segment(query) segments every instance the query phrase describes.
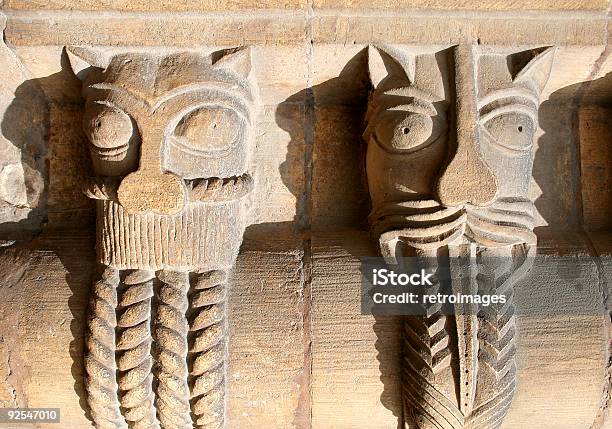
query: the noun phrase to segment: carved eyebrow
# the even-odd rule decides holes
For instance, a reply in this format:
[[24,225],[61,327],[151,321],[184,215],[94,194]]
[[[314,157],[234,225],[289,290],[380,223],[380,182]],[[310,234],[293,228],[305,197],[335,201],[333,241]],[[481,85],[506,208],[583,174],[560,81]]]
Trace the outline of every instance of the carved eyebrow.
[[133,114],[127,109],[126,109],[121,105],[108,100],[93,100],[93,104],[104,106],[118,111],[123,113],[127,115],[130,119],[134,118]]
[[500,115],[508,113],[522,113],[530,117],[535,123],[537,116],[537,110],[531,106],[520,103],[510,102],[511,103],[496,106],[485,112],[481,111],[480,122],[485,123],[489,120]]
[[426,115],[432,116],[436,116],[438,113],[434,106],[430,103],[424,100],[415,99],[410,102],[403,104],[390,107],[385,111],[404,111],[416,113]]
[[111,83],[103,82],[95,83],[89,86],[89,88],[107,90],[109,90],[126,93],[135,99],[149,106],[149,102],[143,97],[143,95],[129,88],[115,84]]
[[106,100],[95,100],[91,103],[104,106],[119,110],[123,111],[123,109],[110,101]]
[[[236,85],[222,82],[211,82],[190,84],[177,87],[157,97],[152,101],[147,100],[142,94],[126,87],[111,83],[105,82],[91,84],[89,87],[95,89],[112,90],[129,94],[132,97],[144,103],[153,110],[157,110],[161,105],[170,100],[185,94],[201,91],[217,91],[225,93],[230,98],[237,101],[246,111],[250,110],[243,94],[236,90]],[[252,101],[252,98],[249,94],[247,97],[248,101]]]
[[154,110],[167,101],[178,96],[192,92],[207,91],[213,90],[227,93],[229,97],[240,99],[247,99],[248,101],[252,101],[252,97],[244,87],[244,91],[237,91],[237,88],[241,88],[239,85],[222,82],[210,81],[212,82],[201,82],[188,84],[179,86],[165,93],[156,99],[152,107]]
[[517,87],[516,88],[496,90],[479,99],[477,106],[480,111],[485,110],[487,106],[492,104],[496,106],[504,104],[520,104],[529,106],[537,111],[539,100],[537,95],[525,88]]
[[[118,103],[111,99],[96,99],[91,101],[93,105],[94,104],[108,107],[119,111],[125,114],[132,120],[137,121],[142,108],[142,106],[134,106],[132,103],[128,102],[127,103],[121,102]],[[146,104],[146,100],[143,100],[136,95],[129,92],[130,97],[135,97],[137,101],[139,101]]]
[[399,96],[406,97],[411,97],[431,103],[433,106],[433,102],[438,101],[438,97],[421,90],[415,87],[410,86],[404,87],[391,89],[384,92],[385,95]]

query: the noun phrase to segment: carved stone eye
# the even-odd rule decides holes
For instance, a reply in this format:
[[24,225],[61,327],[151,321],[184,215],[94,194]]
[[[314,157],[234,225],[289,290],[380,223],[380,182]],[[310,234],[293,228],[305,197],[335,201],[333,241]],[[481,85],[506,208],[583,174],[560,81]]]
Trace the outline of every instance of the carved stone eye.
[[[117,155],[121,152],[126,151],[134,133],[134,127],[131,119],[127,114],[115,108],[108,106],[95,103],[88,106],[84,118],[84,129],[94,147],[101,149],[101,153]],[[105,151],[105,149],[116,149],[112,151]]]
[[182,118],[177,125],[174,131],[174,136],[180,140],[182,144],[192,149],[205,152],[226,150],[232,146],[238,139],[244,125],[243,120],[234,110],[214,106],[216,107],[203,107],[192,111]]
[[426,114],[400,110],[390,110],[380,113],[375,130],[378,141],[383,145],[392,149],[399,150],[405,150],[416,149],[429,144],[440,136],[442,128],[431,116]]
[[534,122],[531,117],[523,113],[506,113],[495,117],[488,120],[485,124],[486,129],[497,144],[513,150],[527,150],[532,146],[533,138],[536,128]]

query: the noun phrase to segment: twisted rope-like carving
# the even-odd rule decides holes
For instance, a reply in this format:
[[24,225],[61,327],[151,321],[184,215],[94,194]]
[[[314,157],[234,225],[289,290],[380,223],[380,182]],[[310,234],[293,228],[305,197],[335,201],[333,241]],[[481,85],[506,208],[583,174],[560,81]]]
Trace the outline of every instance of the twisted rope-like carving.
[[86,353],[84,361],[86,373],[85,383],[91,415],[98,429],[108,429],[127,428],[127,424],[121,415],[119,401],[117,393],[115,350],[115,328],[117,324],[115,309],[117,305],[117,288],[119,284],[119,271],[110,267],[104,267],[99,280],[94,282],[90,296],[89,313],[87,324],[88,331],[86,335]]
[[152,271],[136,270],[127,275],[124,280],[124,288],[120,294],[119,308],[117,349],[120,354],[117,361],[119,371],[118,384],[121,391],[120,401],[126,419],[132,428],[159,428],[155,411],[154,404],[151,346],[151,299],[153,295],[153,280],[155,276]]
[[211,271],[200,275],[195,279],[194,290],[190,298],[191,308],[193,312],[190,327],[191,332],[190,351],[192,360],[191,373],[191,383],[192,411],[195,417],[195,427],[199,429],[220,429],[224,428],[225,412],[225,377],[226,365],[225,306],[227,273],[223,271]]
[[159,419],[162,426],[166,429],[175,429],[192,428],[192,421],[190,411],[190,396],[188,384],[188,376],[187,357],[188,349],[187,336],[189,329],[186,313],[188,306],[189,276],[187,272],[174,272],[165,270],[158,273],[158,278],[160,282],[159,299],[154,329],[157,359],[155,370],[156,377],[158,381],[156,392],[156,405]]
[[225,178],[219,178],[215,177],[200,179],[195,179],[187,183],[187,187],[190,191],[189,196],[192,201],[212,202],[227,201],[241,198],[249,193],[253,190],[254,184],[252,177],[248,173],[240,176]]
[[[229,201],[241,198],[253,191],[254,185],[254,181],[250,174],[246,173],[242,175],[225,178],[212,177],[188,180],[185,182],[188,195],[189,201],[216,202]],[[120,183],[114,178],[102,177],[93,177],[83,184],[82,191],[87,197],[96,200],[109,200],[118,201],[117,191]]]

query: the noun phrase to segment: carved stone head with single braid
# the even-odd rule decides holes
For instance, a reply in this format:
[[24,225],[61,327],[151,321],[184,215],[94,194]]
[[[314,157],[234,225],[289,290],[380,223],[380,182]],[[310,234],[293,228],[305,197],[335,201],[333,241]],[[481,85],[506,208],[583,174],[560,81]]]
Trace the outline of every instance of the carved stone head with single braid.
[[508,55],[489,52],[479,47],[468,45],[435,52],[406,51],[392,47],[369,47],[369,68],[374,89],[370,101],[364,138],[368,142],[367,163],[368,182],[373,208],[370,219],[375,236],[380,238],[381,250],[387,255],[394,253],[396,245],[401,242],[420,248],[432,248],[451,243],[471,242],[490,247],[522,243],[534,244],[533,226],[533,205],[528,194],[533,162],[533,140],[538,127],[539,96],[548,78],[552,64],[553,48],[538,49]]

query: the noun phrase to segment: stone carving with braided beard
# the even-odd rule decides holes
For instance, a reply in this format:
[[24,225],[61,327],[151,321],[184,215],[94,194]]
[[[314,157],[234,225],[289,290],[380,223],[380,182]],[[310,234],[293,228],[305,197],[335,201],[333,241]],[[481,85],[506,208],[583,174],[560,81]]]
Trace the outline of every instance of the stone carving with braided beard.
[[512,287],[529,269],[536,242],[534,227],[534,206],[528,194],[533,162],[533,140],[538,127],[537,117],[540,95],[552,68],[553,48],[544,48],[514,53],[497,53],[478,45],[467,43],[435,52],[419,48],[409,50],[395,46],[370,47],[368,61],[373,90],[369,101],[364,138],[368,145],[366,163],[369,189],[373,208],[369,218],[372,234],[387,262],[397,266],[408,260],[439,274],[444,271],[451,276],[436,275],[437,281],[422,292],[434,295],[441,289],[457,294],[505,294],[506,304],[422,305],[420,316],[406,316],[404,325],[403,400],[407,424],[420,429],[499,428],[511,404],[516,382],[516,333]]
[[225,297],[228,273],[235,261],[247,221],[254,180],[249,173],[251,158],[251,133],[256,107],[256,88],[252,81],[250,49],[242,48],[208,53],[124,50],[117,52],[70,48],[67,52],[75,74],[82,80],[85,105],[83,128],[87,136],[95,175],[85,187],[85,193],[97,203],[97,252],[102,274],[92,289],[86,346],[86,383],[92,418],[97,428],[195,428],[218,429],[225,427],[225,397],[227,346]]

